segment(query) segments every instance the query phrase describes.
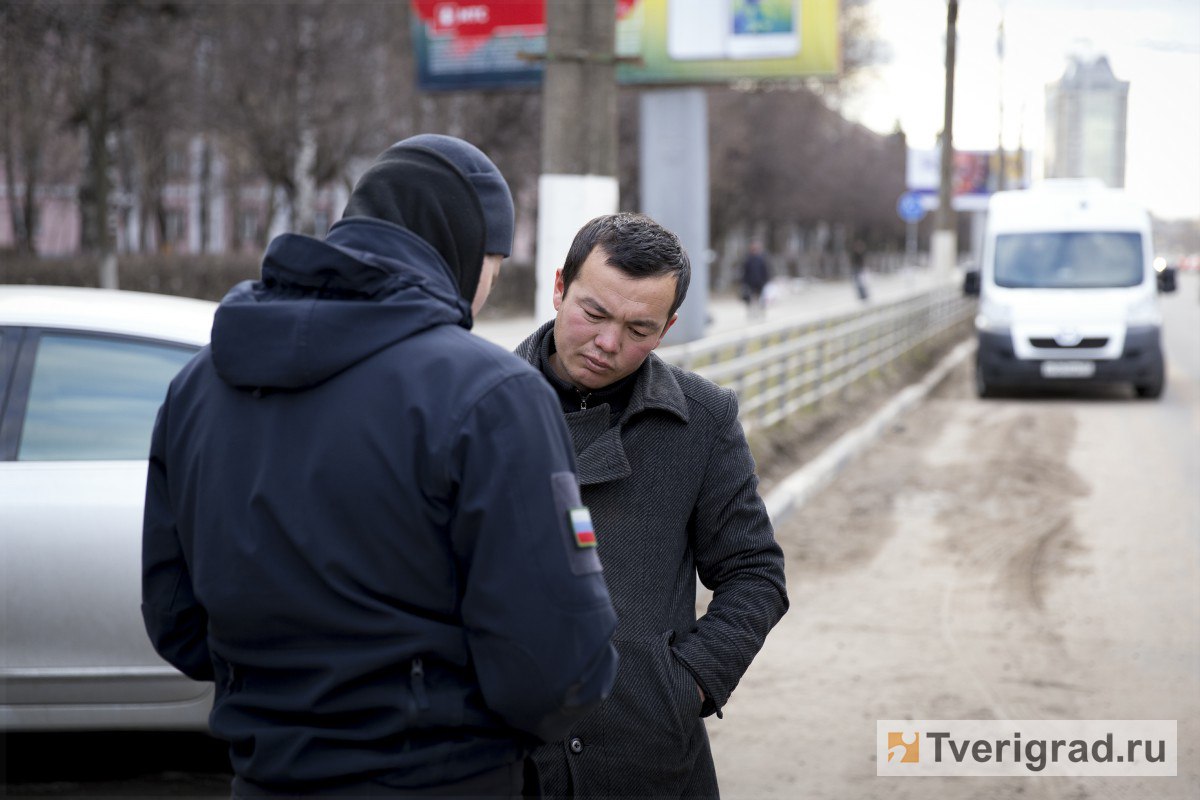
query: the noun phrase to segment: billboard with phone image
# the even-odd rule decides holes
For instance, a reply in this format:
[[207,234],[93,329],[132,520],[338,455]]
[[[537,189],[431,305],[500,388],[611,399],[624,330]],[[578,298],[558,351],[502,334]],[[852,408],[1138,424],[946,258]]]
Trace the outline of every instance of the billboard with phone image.
[[732,0],[732,30],[729,41],[729,57],[734,58],[787,58],[799,53],[799,0]]
[[791,58],[800,52],[800,0],[667,0],[667,54],[674,61],[738,59]]

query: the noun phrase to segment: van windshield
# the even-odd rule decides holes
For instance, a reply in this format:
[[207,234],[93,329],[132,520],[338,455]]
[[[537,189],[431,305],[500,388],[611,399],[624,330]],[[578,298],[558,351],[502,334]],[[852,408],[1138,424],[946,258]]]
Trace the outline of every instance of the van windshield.
[[1008,288],[1103,288],[1136,286],[1142,282],[1144,274],[1141,234],[1134,232],[1046,232],[998,235],[995,243],[994,278],[996,285]]

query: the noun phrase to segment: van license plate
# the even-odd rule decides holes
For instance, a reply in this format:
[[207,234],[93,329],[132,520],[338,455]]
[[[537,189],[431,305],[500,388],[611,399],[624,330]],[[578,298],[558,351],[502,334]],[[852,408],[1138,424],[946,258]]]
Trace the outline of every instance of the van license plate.
[[1095,363],[1091,361],[1061,360],[1063,361],[1043,361],[1040,366],[1041,376],[1045,378],[1055,378],[1084,379],[1093,377],[1095,373]]

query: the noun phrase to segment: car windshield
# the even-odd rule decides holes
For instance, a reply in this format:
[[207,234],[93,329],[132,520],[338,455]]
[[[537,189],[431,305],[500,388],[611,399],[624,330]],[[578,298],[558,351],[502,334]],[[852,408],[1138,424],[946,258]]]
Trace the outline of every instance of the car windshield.
[[1134,232],[1088,232],[1046,232],[997,235],[995,249],[995,284],[1007,288],[1103,288],[1136,286],[1142,282],[1144,276],[1141,234]]

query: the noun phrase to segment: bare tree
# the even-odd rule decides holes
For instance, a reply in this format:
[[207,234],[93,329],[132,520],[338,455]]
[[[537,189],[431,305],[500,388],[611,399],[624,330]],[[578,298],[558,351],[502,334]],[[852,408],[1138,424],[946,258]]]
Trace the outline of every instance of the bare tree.
[[116,166],[114,148],[125,125],[138,114],[152,114],[162,97],[178,81],[183,67],[179,66],[179,54],[186,51],[176,36],[180,22],[194,4],[145,0],[97,0],[85,3],[45,0],[38,5],[57,20],[72,58],[68,62],[71,72],[67,125],[82,132],[85,156],[79,186],[81,224],[80,245],[85,252],[108,254],[114,251],[110,221]]
[[0,3],[0,149],[3,153],[11,225],[17,251],[35,253],[39,210],[38,195],[46,165],[47,150],[58,137],[67,85],[62,29],[55,17],[36,4]]
[[397,96],[397,81],[392,71],[396,29],[407,30],[408,4],[344,3],[333,4],[304,0],[295,3],[223,5],[212,9],[209,22],[214,44],[209,124],[229,142],[246,153],[264,179],[287,194],[291,230],[314,233],[312,199],[317,188],[343,178],[353,160],[380,148],[392,131],[405,128],[412,106],[412,96]]

